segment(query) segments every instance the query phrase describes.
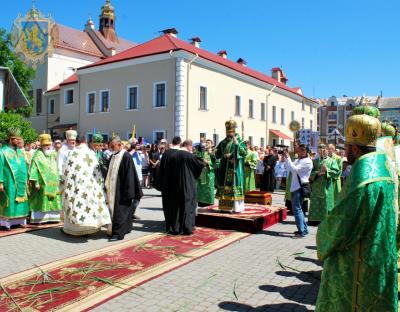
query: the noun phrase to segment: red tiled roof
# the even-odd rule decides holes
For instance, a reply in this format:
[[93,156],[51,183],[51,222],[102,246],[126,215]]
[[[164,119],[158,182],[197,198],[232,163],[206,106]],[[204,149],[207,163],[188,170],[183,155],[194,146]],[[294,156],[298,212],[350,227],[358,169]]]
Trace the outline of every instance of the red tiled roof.
[[61,83],[60,82],[60,86],[76,83],[78,82],[78,78],[77,74],[74,73],[74,74],[69,77]]
[[59,47],[68,49],[98,57],[104,57],[103,53],[99,49],[87,33],[70,27],[59,24],[57,25],[59,32],[59,37],[57,45]]
[[84,66],[78,69],[89,68],[112,63],[138,58],[148,56],[166,53],[172,50],[173,51],[183,50],[198,55],[203,58],[231,69],[256,79],[278,87],[282,89],[307,99],[307,98],[297,92],[295,89],[291,88],[267,75],[227,59],[203,49],[198,48],[193,45],[175,37],[167,34],[161,36],[149,41],[102,60],[95,63]]
[[100,31],[96,30],[94,30],[94,31],[96,35],[101,41],[104,45],[106,47],[109,49],[114,48],[117,54],[123,51],[133,47],[137,45],[137,44],[121,38],[118,38],[118,42],[114,42],[110,40],[105,39],[103,35]]
[[70,84],[77,83],[78,81],[78,77],[75,73],[69,77],[62,82],[58,85],[48,90],[46,93],[52,92],[60,90],[61,86],[67,85]]

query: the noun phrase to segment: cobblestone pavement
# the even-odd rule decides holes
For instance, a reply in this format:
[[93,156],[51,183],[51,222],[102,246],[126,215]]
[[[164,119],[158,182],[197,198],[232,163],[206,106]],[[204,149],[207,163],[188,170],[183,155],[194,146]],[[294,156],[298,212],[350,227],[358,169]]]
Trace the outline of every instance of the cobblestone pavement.
[[[231,245],[148,282],[97,307],[95,311],[218,311],[312,311],[316,300],[322,264],[316,259],[315,242],[316,228],[311,228],[311,233],[307,238],[294,240],[290,238],[295,228],[293,217],[289,217],[284,223],[276,225],[264,231],[239,241]],[[70,238],[62,234],[59,229],[50,229],[0,238],[1,261],[0,272],[1,277],[53,261],[94,250],[114,244],[107,241],[104,232],[89,238]],[[161,199],[155,191],[146,191],[146,195],[142,201],[137,214],[143,219],[134,224],[134,231],[125,238],[131,239],[163,229],[163,216],[161,206]],[[274,202],[283,203],[283,194],[274,194]]]

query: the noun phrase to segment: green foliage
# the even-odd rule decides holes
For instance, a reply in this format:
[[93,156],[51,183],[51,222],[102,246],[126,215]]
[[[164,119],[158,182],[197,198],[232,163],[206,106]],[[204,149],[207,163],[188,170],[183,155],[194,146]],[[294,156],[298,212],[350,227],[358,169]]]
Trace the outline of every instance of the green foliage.
[[32,127],[30,122],[25,120],[20,114],[16,114],[7,112],[8,113],[2,112],[4,113],[0,113],[0,142],[4,143],[8,141],[8,132],[10,128],[20,128],[21,132],[23,138],[26,143],[31,143],[37,139],[37,133]]
[[30,107],[23,107],[18,109],[12,112],[23,114],[26,118],[30,116],[32,111],[33,98],[29,96],[29,92],[31,89],[31,81],[35,76],[35,71],[30,67],[25,64],[14,52],[11,43],[10,34],[8,34],[6,30],[0,27],[0,66],[8,67],[14,76],[30,103]]

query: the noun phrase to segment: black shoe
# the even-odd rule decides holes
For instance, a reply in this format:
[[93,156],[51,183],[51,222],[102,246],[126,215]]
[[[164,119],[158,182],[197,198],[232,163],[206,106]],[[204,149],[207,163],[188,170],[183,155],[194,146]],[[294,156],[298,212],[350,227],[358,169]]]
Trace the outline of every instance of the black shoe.
[[302,233],[300,231],[296,231],[292,233],[295,235],[300,234]]
[[122,239],[117,235],[112,235],[109,239],[110,243],[111,242],[117,241]]
[[141,220],[141,218],[136,215],[133,215],[133,220]]

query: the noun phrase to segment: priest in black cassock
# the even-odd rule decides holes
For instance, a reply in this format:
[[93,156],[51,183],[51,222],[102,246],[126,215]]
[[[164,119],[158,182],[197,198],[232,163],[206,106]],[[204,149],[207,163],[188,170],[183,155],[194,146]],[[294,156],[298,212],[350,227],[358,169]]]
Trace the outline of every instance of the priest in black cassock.
[[120,137],[115,137],[110,143],[110,148],[113,152],[109,165],[105,185],[107,194],[108,204],[112,218],[112,234],[110,241],[122,240],[126,234],[130,233],[132,229],[132,220],[134,212],[139,203],[140,200],[143,195],[138,177],[132,157],[123,147]]
[[275,166],[277,162],[277,160],[271,149],[267,149],[266,154],[263,160],[264,167],[264,171],[262,177],[260,188],[261,191],[270,192],[274,192],[275,188]]
[[196,157],[193,153],[192,141],[188,140],[184,141],[180,150],[177,146],[177,142],[181,139],[177,137],[173,139],[173,147],[166,152],[161,160],[160,169],[160,173],[162,197],[162,201],[166,224],[166,232],[177,235],[182,234],[192,234],[195,224],[195,219],[197,204],[197,184],[196,180],[200,175],[205,164],[202,160]]

